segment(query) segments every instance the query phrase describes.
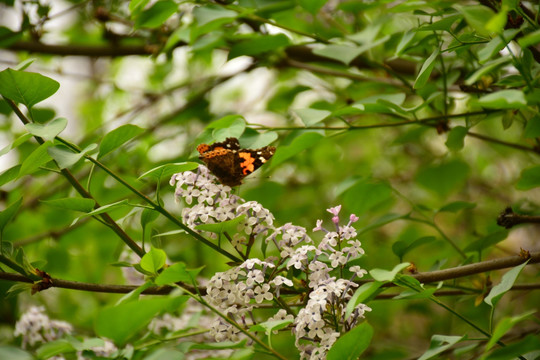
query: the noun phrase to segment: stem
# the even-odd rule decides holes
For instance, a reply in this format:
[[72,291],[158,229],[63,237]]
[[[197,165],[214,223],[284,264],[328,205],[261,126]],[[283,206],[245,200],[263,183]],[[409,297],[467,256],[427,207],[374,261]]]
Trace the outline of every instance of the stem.
[[[109,227],[138,255],[142,257],[145,252],[106,212],[98,215],[103,221]],[[68,169],[61,169],[60,172],[82,197],[94,200],[95,203],[94,210],[102,206],[97,201],[78,181]],[[13,110],[21,121],[25,124],[31,123],[12,100],[2,96],[4,99]],[[41,137],[35,136],[34,137],[39,144],[43,144],[45,142]]]
[[[149,204],[152,208],[160,213],[177,226],[179,227],[199,241],[232,260],[238,262],[242,262],[241,260],[208,240],[188,227],[157,203],[144,194],[140,192],[103,164],[90,156],[85,155],[85,158],[89,160],[106,172],[116,180],[123,185],[140,198]],[[68,144],[65,140],[58,138],[57,139],[62,142]],[[81,151],[76,148],[76,150]]]
[[462,258],[466,259],[467,257],[465,253],[458,247],[456,243],[447,236],[434,221],[425,220],[411,217],[406,218],[412,221],[423,223],[433,228],[442,236],[444,240],[450,244],[459,254]]

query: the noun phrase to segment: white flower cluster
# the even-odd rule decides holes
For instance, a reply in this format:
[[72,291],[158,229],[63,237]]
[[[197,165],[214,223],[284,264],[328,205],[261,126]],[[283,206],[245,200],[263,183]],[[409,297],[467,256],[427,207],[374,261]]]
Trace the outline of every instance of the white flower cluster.
[[[291,309],[280,309],[270,320],[294,319],[293,330],[302,359],[326,359],[326,354],[341,334],[356,326],[370,308],[364,304],[358,304],[350,316],[346,317],[346,307],[357,285],[353,280],[361,277],[368,272],[357,265],[349,267],[349,262],[365,254],[360,241],[356,239],[357,233],[352,225],[359,218],[351,214],[347,225],[340,225],[339,213],[341,206],[328,209],[336,230],[329,231],[322,227],[322,219],[312,231],[322,231],[326,234],[317,246],[308,235],[305,228],[289,223],[278,228],[273,228],[273,215],[256,202],[248,202],[230,193],[230,187],[215,184],[206,168],[201,166],[197,173],[187,172],[173,175],[171,185],[176,185],[176,196],[181,197],[190,205],[196,197],[198,204],[190,208],[185,208],[182,214],[186,224],[192,228],[199,224],[226,221],[246,213],[245,221],[238,226],[238,234],[232,234],[232,242],[239,250],[241,245],[252,245],[255,235],[265,235],[266,243],[273,243],[279,251],[279,257],[272,257],[265,260],[249,259],[242,264],[227,271],[214,274],[208,283],[206,301],[242,327],[247,328],[255,322],[252,311],[261,303],[272,300],[281,301],[280,291],[283,286],[294,287],[294,282],[281,275],[299,272],[304,275],[297,275],[299,288],[304,281],[307,285],[308,300],[305,306],[295,315]],[[238,341],[242,332],[224,319],[219,318],[211,325],[211,333],[217,341]]]
[[[194,342],[201,343],[210,343],[214,340],[214,336],[206,331],[201,331],[197,329],[210,329],[215,320],[215,315],[212,313],[208,314],[201,304],[190,298],[179,316],[175,316],[167,313],[159,317],[154,318],[148,326],[149,330],[156,335],[166,337],[170,334],[180,331],[185,331],[193,327],[195,334],[191,335],[189,339]],[[184,354],[186,360],[194,360],[210,358],[227,358],[233,353],[234,349],[213,349],[209,350],[193,348]]]
[[250,240],[260,235],[267,235],[272,228],[274,217],[270,212],[255,201],[246,202],[241,198],[231,193],[231,187],[215,183],[215,178],[205,166],[199,166],[197,173],[189,171],[175,174],[171,177],[170,184],[176,187],[175,195],[177,199],[182,197],[189,206],[196,202],[192,207],[185,207],[182,212],[182,217],[185,224],[194,230],[197,225],[216,223],[234,219],[245,214],[245,218],[238,224],[238,231],[230,239],[233,246],[239,250],[243,250]]
[[[225,314],[231,319],[246,326],[246,319],[253,309],[255,304],[259,304],[266,300],[269,301],[274,298],[270,284],[265,281],[271,271],[275,267],[274,263],[259,260],[260,259],[248,259],[244,263],[225,272],[216,273],[210,280],[207,286],[206,302],[218,309]],[[218,319],[212,324],[211,333],[217,341],[229,340],[232,341],[238,341],[241,335],[240,330],[222,319]],[[283,284],[292,286],[292,282],[285,278],[279,277],[278,282],[281,284],[273,289],[276,289]]]
[[[52,320],[46,315],[44,307],[32,306],[23,314],[15,326],[14,336],[22,336],[22,347],[24,350],[28,346],[32,347],[55,340],[57,340],[68,334],[72,334],[73,330],[72,325],[64,321]],[[97,357],[108,357],[118,350],[111,341],[105,339],[103,346],[94,347],[91,349]],[[77,359],[85,359],[80,350],[77,354]],[[62,355],[58,355],[53,358],[59,360],[64,359]]]
[[[358,285],[352,281],[357,277],[361,277],[367,272],[358,266],[346,267],[348,262],[364,254],[360,241],[354,239],[357,234],[351,224],[359,219],[354,215],[350,216],[348,224],[344,226],[339,225],[339,215],[341,205],[327,210],[333,215],[332,220],[336,227],[336,231],[329,231],[322,227],[322,220],[318,220],[317,225],[312,231],[325,231],[325,236],[317,247],[310,245],[303,245],[293,251],[287,244],[278,243],[282,257],[289,257],[286,267],[302,270],[307,276],[308,286],[311,290],[306,306],[300,310],[294,321],[294,331],[296,339],[296,345],[301,351],[301,358],[318,359],[325,359],[328,351],[340,335],[339,329],[352,329],[370,308],[364,304],[357,305],[350,317],[345,318],[347,304],[353,294],[353,289]],[[345,279],[341,277],[345,269],[352,273],[351,279]],[[298,230],[294,239],[307,239],[307,235],[303,238]]]
[[32,347],[40,343],[44,343],[59,339],[66,334],[71,334],[73,330],[72,326],[68,323],[63,321],[52,320],[44,313],[45,311],[44,307],[31,306],[28,311],[23,314],[15,326],[14,336],[22,336],[22,348],[26,349],[27,345]]

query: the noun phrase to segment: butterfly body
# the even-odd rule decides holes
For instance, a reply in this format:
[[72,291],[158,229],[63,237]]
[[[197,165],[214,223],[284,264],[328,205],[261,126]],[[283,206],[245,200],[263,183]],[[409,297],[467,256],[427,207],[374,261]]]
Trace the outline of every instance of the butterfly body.
[[243,178],[256,170],[272,157],[275,152],[275,147],[268,146],[258,149],[241,149],[237,138],[227,138],[225,141],[212,144],[200,144],[197,148],[200,155],[199,158],[206,164],[208,168],[219,180],[223,184],[233,187],[241,184]]

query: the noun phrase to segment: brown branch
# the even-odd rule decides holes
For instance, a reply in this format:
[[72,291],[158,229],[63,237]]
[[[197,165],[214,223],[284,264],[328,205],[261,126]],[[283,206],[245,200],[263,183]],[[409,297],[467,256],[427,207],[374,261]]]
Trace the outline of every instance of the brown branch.
[[[526,261],[523,257],[517,256],[508,257],[485,261],[477,263],[443,270],[411,275],[422,283],[429,283],[458,278],[481,273],[489,271],[502,269],[516,266]],[[138,287],[134,285],[107,285],[87,283],[51,278],[51,287],[106,293],[127,293],[134,290]],[[31,279],[21,275],[6,272],[0,274],[0,279],[16,282],[34,283]],[[171,292],[174,287],[166,286],[160,287],[151,287],[145,290],[142,294],[165,295]],[[521,285],[516,285],[515,290],[530,290],[540,288],[539,284],[525,284]],[[535,252],[530,254],[529,265],[533,264],[540,263],[540,252]],[[182,283],[177,284],[193,292],[197,291],[192,287]],[[205,288],[199,288],[198,290],[201,294],[205,294]],[[361,283],[370,282],[368,281],[362,281]],[[285,290],[281,293],[288,293]]]
[[[142,257],[146,253],[112,218],[109,214],[105,212],[98,215],[106,225],[122,239],[126,245],[132,249],[136,254]],[[86,190],[68,169],[65,168],[60,170],[61,173],[66,179],[82,197],[94,200],[95,204],[94,209],[97,209],[102,206],[94,198],[91,193]],[[10,99],[3,97],[4,101],[9,105],[23,124],[29,124],[30,120],[25,116],[14,102]],[[40,136],[33,136],[40,145],[44,143],[44,141]]]
[[[516,256],[505,257],[457,267],[426,273],[419,273],[412,276],[422,283],[429,283],[458,278],[490,271],[513,267],[521,264],[527,260],[520,256],[516,255]],[[540,263],[540,252],[530,253],[529,264],[533,264]]]
[[497,225],[509,229],[516,225],[526,223],[540,223],[540,216],[521,215],[514,213],[511,207],[507,207],[497,218]]
[[156,45],[97,45],[93,46],[83,45],[55,45],[45,44],[38,42],[19,41],[6,48],[15,51],[26,51],[32,53],[38,53],[63,56],[77,56],[100,57],[113,57],[133,55],[151,55],[160,50]]
[[[362,69],[390,69],[395,72],[407,75],[412,75],[416,74],[416,70],[417,64],[406,60],[398,59],[387,61],[382,65],[374,63],[360,55],[351,61],[350,65]],[[314,54],[311,47],[303,45],[294,45],[286,48],[285,50],[286,54],[290,59],[302,62],[310,62],[333,63],[343,65],[340,61]]]
[[[439,290],[434,293],[434,296],[438,297],[445,296],[474,295],[475,296],[482,294],[482,290],[478,289],[476,292],[472,291],[460,290]],[[535,283],[533,284],[516,284],[512,286],[510,290],[515,291],[523,291],[536,290],[540,289],[540,283]],[[395,293],[385,293],[383,294],[379,294],[374,298],[378,300],[392,299],[400,295]]]

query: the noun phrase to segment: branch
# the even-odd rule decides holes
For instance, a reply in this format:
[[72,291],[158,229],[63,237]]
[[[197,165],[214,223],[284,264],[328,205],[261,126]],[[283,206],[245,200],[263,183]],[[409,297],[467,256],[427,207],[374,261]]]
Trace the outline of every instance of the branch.
[[[103,213],[98,215],[108,227],[112,229],[135,253],[141,257],[145,254],[144,250],[110,217],[108,213]],[[61,173],[74,188],[82,197],[94,200],[95,204],[94,209],[98,209],[101,205],[98,202],[79,182],[69,170],[64,168],[60,170]],[[4,99],[24,124],[28,124],[30,121],[20,110],[16,104],[10,99],[3,97]],[[43,144],[44,140],[38,136],[33,136],[39,144]]]
[[113,44],[92,46],[84,45],[51,45],[38,42],[19,41],[7,47],[7,49],[17,51],[26,51],[32,53],[38,53],[63,56],[76,56],[99,57],[113,57],[133,55],[151,55],[156,53],[160,49],[155,45],[117,45]]
[[[506,268],[514,267],[527,260],[520,256],[511,256],[508,257],[485,261],[443,270],[411,275],[422,283],[430,283],[453,279]],[[128,293],[138,288],[138,286],[132,285],[107,285],[87,283],[51,278],[52,283],[50,287],[105,293]],[[0,272],[0,279],[15,282],[20,282],[33,283],[33,280],[24,276],[12,273]],[[143,291],[142,294],[163,295],[169,294],[174,288],[166,285],[161,287],[150,287]],[[540,284],[524,284],[514,286],[514,290],[530,290],[540,288]],[[540,263],[540,252],[535,252],[530,254],[530,258],[528,265]],[[192,292],[197,291],[192,287],[179,282],[180,286]],[[205,288],[199,288],[198,290],[201,294],[205,294]],[[370,280],[358,282],[361,283],[370,282]],[[455,294],[449,291],[448,295]]]
[[[425,273],[419,273],[412,276],[422,283],[429,283],[458,278],[485,272],[518,266],[527,260],[519,255],[485,261],[473,264],[465,265],[453,268]],[[540,263],[540,252],[535,252],[530,254],[529,264],[533,264]]]
[[511,207],[507,207],[497,218],[497,225],[509,229],[516,225],[526,223],[540,223],[540,216],[521,215],[514,213]]

